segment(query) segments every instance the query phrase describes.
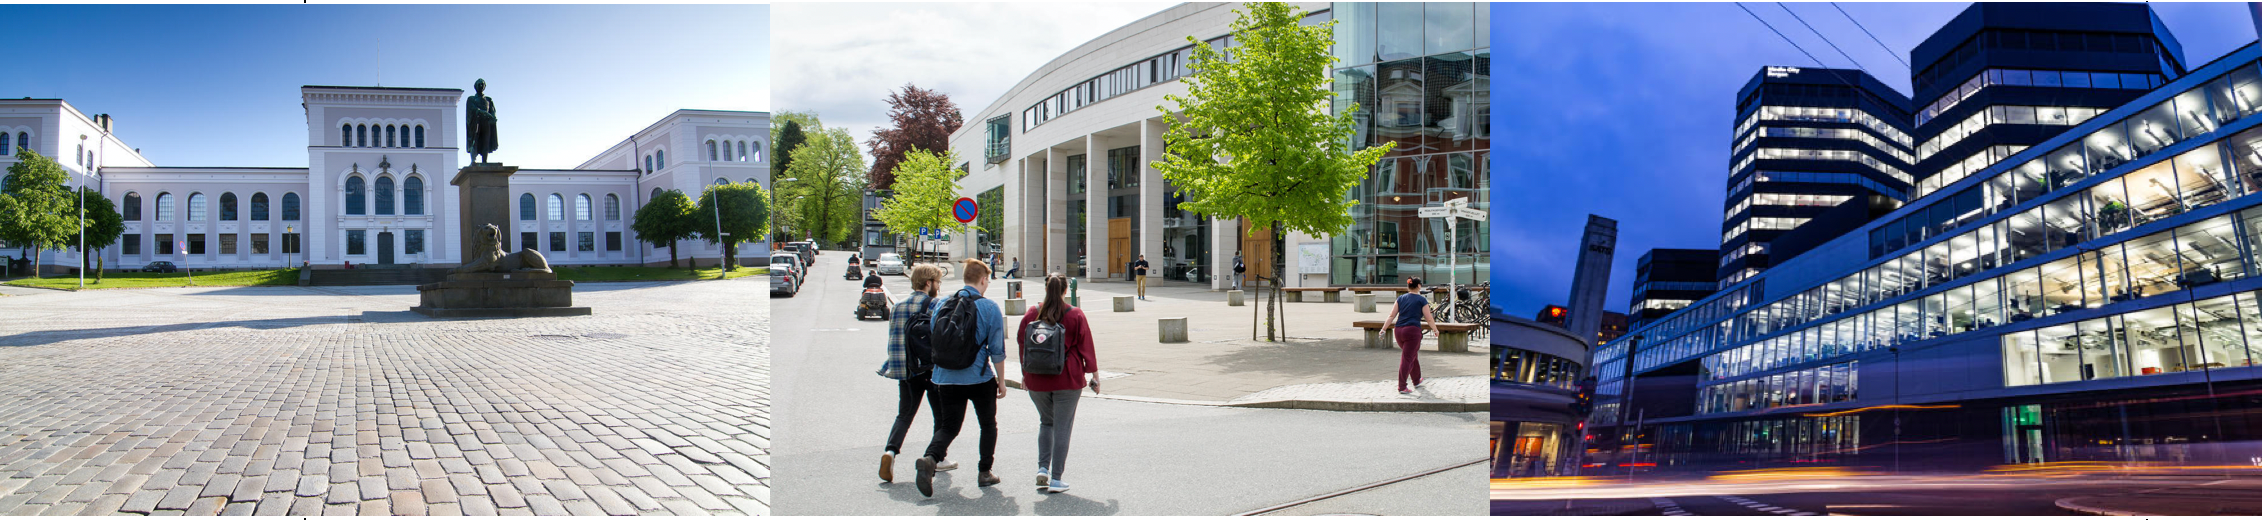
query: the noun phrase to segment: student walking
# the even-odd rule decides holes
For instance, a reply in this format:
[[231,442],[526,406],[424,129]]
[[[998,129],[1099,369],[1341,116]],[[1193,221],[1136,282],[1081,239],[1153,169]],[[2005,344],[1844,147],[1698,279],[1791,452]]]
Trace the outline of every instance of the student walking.
[[1242,283],[1246,269],[1241,252],[1238,251],[1233,258],[1234,290],[1242,290]]
[[[898,410],[882,455],[879,476],[883,482],[893,482],[893,463],[924,398],[932,405],[935,387],[930,379],[933,366],[931,338],[933,304],[940,285],[941,269],[932,265],[917,265],[909,273],[913,288],[912,293],[891,309],[886,361],[878,374],[898,381],[899,391]],[[956,468],[956,463],[938,461],[938,471],[946,471]]]
[[1146,295],[1147,282],[1150,264],[1145,258],[1144,254],[1140,254],[1132,265],[1131,270],[1135,278],[1137,289],[1138,299],[1143,301],[1147,300]]
[[1024,315],[1020,327],[1018,358],[1021,362],[1024,389],[1029,393],[1039,415],[1037,489],[1049,493],[1066,492],[1070,487],[1061,480],[1080,392],[1090,381],[1097,382],[1097,364],[1094,353],[1093,337],[1084,313],[1066,302],[1067,277],[1054,272],[1045,279],[1046,296],[1039,307]]
[[1001,482],[992,472],[997,435],[996,402],[1007,393],[1000,376],[1003,371],[1005,335],[1002,310],[997,304],[983,297],[989,283],[988,268],[980,260],[969,258],[962,262],[962,278],[966,285],[935,309],[931,322],[930,342],[933,346],[934,358],[931,380],[936,386],[933,409],[935,432],[925,455],[916,461],[916,485],[923,496],[933,496],[933,480],[935,472],[944,470],[942,463],[951,444],[961,431],[967,408],[973,407],[980,432],[979,441],[978,486],[986,487]]
[[1399,297],[1386,321],[1392,324],[1394,336],[1402,352],[1397,382],[1399,393],[1411,393],[1409,382],[1419,387],[1423,379],[1417,357],[1426,325],[1433,334],[1437,334],[1437,326],[1426,298],[1420,293],[1421,279],[1412,277],[1407,281],[1408,293]]

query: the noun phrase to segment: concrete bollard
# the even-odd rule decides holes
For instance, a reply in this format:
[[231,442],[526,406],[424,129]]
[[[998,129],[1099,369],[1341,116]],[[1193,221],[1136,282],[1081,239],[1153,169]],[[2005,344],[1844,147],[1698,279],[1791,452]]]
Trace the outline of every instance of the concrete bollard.
[[1114,312],[1130,312],[1134,311],[1134,296],[1112,296],[1113,304],[1113,308]]
[[1354,294],[1354,302],[1355,311],[1361,313],[1376,313],[1376,294],[1368,293],[1370,294]]
[[1341,298],[1342,290],[1332,290],[1324,293],[1324,302],[1329,303],[1338,303],[1342,301]]
[[1188,343],[1188,328],[1187,317],[1174,317],[1172,318],[1162,318],[1158,319],[1159,331],[1159,343]]
[[1025,299],[1017,298],[1004,299],[1004,315],[1019,316],[1027,312],[1027,304]]
[[1240,290],[1231,290],[1227,292],[1227,301],[1229,306],[1245,306],[1245,293]]

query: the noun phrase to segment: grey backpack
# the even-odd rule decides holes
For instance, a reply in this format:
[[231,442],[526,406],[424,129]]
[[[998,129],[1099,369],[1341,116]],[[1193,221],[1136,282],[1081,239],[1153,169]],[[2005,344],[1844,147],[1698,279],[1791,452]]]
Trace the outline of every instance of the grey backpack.
[[1062,373],[1065,363],[1065,331],[1061,324],[1039,319],[1031,321],[1022,331],[1021,338],[1024,349],[1022,353],[1021,364],[1025,372],[1034,375],[1057,375]]

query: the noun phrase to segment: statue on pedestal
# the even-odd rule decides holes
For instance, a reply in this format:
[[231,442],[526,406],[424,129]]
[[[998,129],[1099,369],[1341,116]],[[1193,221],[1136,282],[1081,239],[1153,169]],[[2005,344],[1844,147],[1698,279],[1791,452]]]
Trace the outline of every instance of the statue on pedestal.
[[498,148],[497,139],[495,104],[492,98],[484,95],[485,82],[483,78],[475,81],[475,94],[466,99],[465,124],[466,149],[475,164],[485,162],[491,152]]

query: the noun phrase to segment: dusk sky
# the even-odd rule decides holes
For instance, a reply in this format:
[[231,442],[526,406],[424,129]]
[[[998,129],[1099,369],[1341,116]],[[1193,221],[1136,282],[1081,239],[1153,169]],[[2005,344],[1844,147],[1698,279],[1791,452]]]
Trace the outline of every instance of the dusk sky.
[[[1820,66],[1732,3],[1664,4],[1499,4],[1493,4],[1493,117],[1492,279],[1494,304],[1512,315],[1531,317],[1544,305],[1566,303],[1581,232],[1589,213],[1618,220],[1618,237],[1606,310],[1624,313],[1631,292],[1636,260],[1649,248],[1715,248],[1719,245],[1736,91],[1764,66]],[[1970,4],[1838,4],[1894,52],[1882,49],[1830,4],[1785,4],[1879,79],[1908,95],[1909,69],[1896,60]],[[2258,38],[2245,3],[2154,3],[2153,7],[2185,49],[2187,66],[2203,64]],[[1850,63],[1776,3],[1745,3],[1747,7],[1806,48],[1827,68],[1853,68]]]
[[485,78],[500,114],[498,160],[528,168],[571,168],[680,108],[743,110],[769,110],[768,5],[620,6],[507,5],[503,6],[178,6],[128,5],[124,6],[0,6],[12,42],[43,42],[10,53],[7,74],[0,74],[0,98],[61,98],[87,114],[112,114],[120,138],[159,166],[304,167],[307,160],[307,125],[298,90],[304,85],[458,88],[470,93],[473,80]]

